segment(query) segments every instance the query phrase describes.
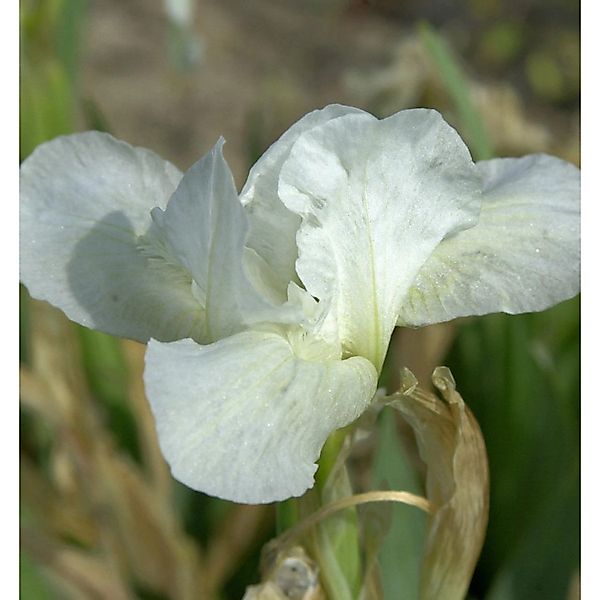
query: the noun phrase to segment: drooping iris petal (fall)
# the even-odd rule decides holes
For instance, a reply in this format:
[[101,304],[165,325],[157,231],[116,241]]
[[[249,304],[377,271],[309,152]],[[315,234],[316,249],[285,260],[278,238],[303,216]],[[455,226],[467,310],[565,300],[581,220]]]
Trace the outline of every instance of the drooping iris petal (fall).
[[305,340],[287,339],[276,333],[246,331],[203,347],[189,340],[165,344],[151,341],[147,352],[145,378],[146,389],[156,419],[161,449],[171,466],[174,476],[194,488],[223,498],[250,503],[270,502],[300,495],[311,486],[321,448],[330,432],[353,421],[366,409],[376,389],[377,374],[370,362],[360,356],[343,360],[328,358],[326,349],[320,353]]
[[106,134],[90,132],[59,138],[41,146],[22,164],[20,180],[20,265],[21,279],[33,297],[46,300],[62,309],[69,318],[83,325],[116,335],[146,341],[152,337],[163,340],[193,337],[201,308],[191,292],[191,278],[179,265],[147,257],[140,239],[152,225],[150,210],[154,207],[165,207],[182,176],[176,168],[150,151],[133,147]]
[[483,178],[482,208],[478,224],[443,241],[420,270],[402,307],[398,324],[416,326],[446,321],[457,317],[497,312],[518,313],[543,310],[578,293],[580,286],[580,204],[580,171],[574,166],[552,156],[539,154],[516,159],[511,158],[495,159],[480,162],[476,165]]

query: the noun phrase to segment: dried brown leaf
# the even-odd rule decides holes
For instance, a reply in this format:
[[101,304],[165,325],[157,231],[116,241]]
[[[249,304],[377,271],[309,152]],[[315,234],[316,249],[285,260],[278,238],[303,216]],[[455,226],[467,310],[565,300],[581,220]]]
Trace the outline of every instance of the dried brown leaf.
[[568,590],[567,595],[567,600],[580,600],[581,596],[581,581],[579,569],[577,569],[573,574],[570,581]]
[[55,488],[29,460],[22,459],[20,467],[20,492],[23,504],[28,510],[30,517],[35,520],[36,525],[45,531],[62,538],[72,539],[83,545],[91,545],[97,537],[97,527],[90,515],[90,511],[81,503],[76,495],[66,496],[57,494]]
[[106,560],[100,555],[94,554],[63,543],[55,541],[39,532],[24,528],[21,533],[21,541],[23,549],[39,564],[48,578],[60,592],[62,598],[78,600],[99,600],[109,598],[113,600],[133,600],[135,597],[122,577],[111,562]]
[[143,380],[145,345],[129,340],[123,340],[122,345],[128,367],[129,377],[129,405],[136,423],[143,462],[148,472],[148,479],[152,484],[155,493],[166,499],[171,495],[173,482],[169,468],[160,450],[154,419],[148,402],[145,395]]
[[143,582],[145,586],[161,592],[170,598],[187,599],[197,598],[202,584],[202,569],[196,550],[183,532],[172,509],[160,496],[153,493],[152,487],[144,480],[140,471],[132,464],[123,459],[117,460],[107,447],[104,452],[98,452],[96,456],[96,466],[99,482],[97,490],[99,500],[110,512],[111,525],[129,568],[137,580]]
[[[83,592],[56,567],[57,552],[78,564],[80,557],[92,556],[128,581],[135,581],[174,600],[188,600],[209,597],[204,590],[205,573],[198,549],[186,535],[171,502],[172,481],[163,463],[152,457],[158,453],[153,424],[141,389],[131,391],[136,397],[135,418],[143,420],[142,433],[147,441],[143,455],[146,464],[140,466],[120,451],[99,409],[89,392],[73,338],[73,327],[59,313],[40,303],[32,302],[32,316],[35,326],[31,367],[22,371],[22,395],[33,419],[45,423],[53,433],[50,452],[43,465],[36,465],[24,457],[22,463],[22,500],[33,525],[48,538],[45,546],[53,550],[38,552],[33,558],[66,590],[65,597],[121,598],[118,594]],[[137,371],[132,375],[141,379],[140,345],[137,349]],[[77,541],[83,548],[66,545],[65,539]],[[71,558],[70,550],[81,553]]]
[[206,556],[207,587],[212,591],[217,590],[235,571],[241,559],[263,533],[273,516],[272,507],[265,505],[232,505],[227,515],[215,532],[211,539]]

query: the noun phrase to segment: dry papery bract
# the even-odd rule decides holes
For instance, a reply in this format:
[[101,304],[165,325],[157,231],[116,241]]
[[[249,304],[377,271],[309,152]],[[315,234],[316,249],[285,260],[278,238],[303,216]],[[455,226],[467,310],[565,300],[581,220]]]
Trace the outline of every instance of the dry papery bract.
[[427,467],[426,490],[431,509],[421,570],[420,600],[460,600],[465,596],[484,541],[489,509],[489,473],[484,440],[476,420],[458,392],[450,370],[445,367],[437,367],[431,379],[441,396],[421,390],[412,372],[404,369],[401,390],[392,396],[391,406],[398,410],[414,429],[421,456]]
[[267,556],[268,565],[263,565],[264,574],[262,583],[248,587],[244,596],[244,600],[326,600],[325,596],[319,581],[319,570],[316,564],[301,546],[295,546],[283,552],[275,552]]

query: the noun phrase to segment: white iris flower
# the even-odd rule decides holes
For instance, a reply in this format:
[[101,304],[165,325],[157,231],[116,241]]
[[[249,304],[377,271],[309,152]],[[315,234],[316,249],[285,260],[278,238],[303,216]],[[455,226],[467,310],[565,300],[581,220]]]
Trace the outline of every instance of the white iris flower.
[[111,334],[148,342],[145,376],[147,394],[155,416],[161,448],[177,479],[195,489],[237,502],[262,503],[298,496],[311,487],[321,447],[331,432],[354,421],[371,403],[394,326],[423,326],[464,316],[502,311],[512,313],[541,310],[576,294],[579,289],[579,169],[547,154],[474,163],[460,136],[434,110],[405,110],[381,121],[362,110],[333,105],[306,115],[269,148],[252,169],[240,196],[222,154],[223,140],[184,174],[151,152],[94,131],[60,138],[39,147],[21,166],[21,277],[32,295],[60,307],[73,321]]

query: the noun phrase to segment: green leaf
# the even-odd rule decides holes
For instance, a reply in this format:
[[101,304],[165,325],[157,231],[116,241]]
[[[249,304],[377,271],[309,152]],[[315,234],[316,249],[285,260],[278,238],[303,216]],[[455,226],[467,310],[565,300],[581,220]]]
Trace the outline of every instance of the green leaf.
[[31,358],[31,341],[30,306],[30,297],[26,288],[21,283],[19,286],[19,361],[29,365]]
[[[380,569],[385,598],[393,598],[399,600],[414,600],[418,597],[419,581],[419,567],[424,545],[427,521],[427,515],[413,508],[393,503],[393,520],[388,534],[382,544],[379,554]],[[408,491],[423,496],[423,486],[398,437],[393,410],[385,409],[380,417],[379,430],[379,442],[374,461],[371,489],[381,489],[384,483],[393,489]]]
[[82,350],[82,356],[83,364],[90,388],[95,397],[100,401],[106,412],[110,427],[121,447],[129,452],[136,460],[140,460],[140,453],[137,428],[131,412],[128,406],[128,371],[122,351],[119,340],[111,336],[76,325]]
[[[361,583],[361,563],[359,537],[358,516],[355,508],[348,508],[331,516],[316,526],[315,545],[316,558],[321,570],[323,582],[331,600],[350,600],[357,597]],[[331,470],[324,485],[320,487],[318,478],[316,492],[320,497],[321,506],[353,494],[346,467]]]
[[463,127],[464,132],[475,160],[491,159],[494,155],[491,141],[485,129],[483,122],[470,97],[468,84],[458,60],[450,47],[443,38],[428,23],[422,23],[419,28],[420,35],[424,45],[428,52],[431,59],[437,68],[447,91],[455,106],[456,111]]
[[63,0],[58,17],[55,32],[56,48],[56,52],[71,82],[75,85],[77,81],[82,50],[82,46],[81,42],[89,0]]
[[87,129],[104,132],[109,132],[111,130],[106,117],[96,102],[91,99],[87,98],[82,101],[82,109]]
[[294,526],[299,520],[299,513],[297,499],[292,498],[287,500],[276,503],[276,525],[277,535],[281,535],[285,531]]
[[532,519],[519,543],[497,576],[490,591],[486,596],[486,600],[510,600],[522,598],[538,598],[546,600],[562,600],[566,598],[570,578],[578,566],[579,546],[577,536],[572,535],[572,531],[579,531],[580,525],[578,506],[579,497],[578,488],[578,470],[574,469],[570,477],[557,481],[554,492],[544,499],[543,504]]
[[[313,549],[321,570],[323,583],[332,600],[350,600],[356,597],[359,591],[361,582],[361,564],[358,519],[356,508],[349,508],[330,517],[316,527],[313,543]],[[346,456],[347,450],[344,446],[349,429],[343,428],[332,433],[321,450],[318,469],[315,475],[315,491],[305,495],[300,501],[300,513],[305,512],[307,508],[311,510],[353,494],[346,467],[340,463]]]
[[50,0],[43,2],[26,2],[22,4],[21,18],[20,117],[20,156],[22,160],[28,156],[36,146],[59,135],[73,132],[76,128],[77,76],[80,64],[82,31],[88,0]]
[[22,59],[21,64],[20,118],[20,156],[22,160],[28,156],[36,146],[59,135],[72,132],[75,126],[74,119],[74,102],[72,86],[62,65],[56,60],[49,59],[43,63],[35,64],[31,60]]
[[52,600],[55,596],[51,593],[46,579],[36,564],[22,551],[20,554],[20,566],[19,570],[20,582],[20,598],[23,600]]

